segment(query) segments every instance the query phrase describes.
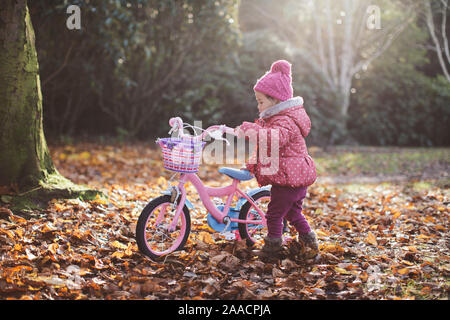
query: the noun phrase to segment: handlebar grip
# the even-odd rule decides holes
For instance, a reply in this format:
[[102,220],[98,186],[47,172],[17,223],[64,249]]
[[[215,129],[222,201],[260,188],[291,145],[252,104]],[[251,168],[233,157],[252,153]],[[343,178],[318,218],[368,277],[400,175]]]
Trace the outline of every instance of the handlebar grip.
[[169,120],[169,124],[173,129],[173,127],[178,126],[178,128],[182,128],[183,124],[183,122],[181,118],[179,117],[173,117]]
[[225,127],[224,130],[224,132],[229,134],[237,136],[237,134],[234,129],[229,127]]

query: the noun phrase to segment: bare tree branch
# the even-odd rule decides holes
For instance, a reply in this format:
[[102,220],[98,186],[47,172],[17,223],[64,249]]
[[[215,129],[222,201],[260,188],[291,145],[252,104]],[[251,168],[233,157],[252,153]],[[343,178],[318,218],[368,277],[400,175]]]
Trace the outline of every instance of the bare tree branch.
[[326,6],[325,10],[327,19],[328,41],[329,53],[329,57],[331,72],[334,82],[336,85],[338,82],[337,59],[336,54],[334,40],[335,42],[335,39],[333,27],[333,19],[331,15],[331,5],[330,0],[326,0]]
[[441,0],[442,4],[443,4],[442,13],[443,17],[442,20],[442,24],[441,28],[442,30],[442,36],[444,43],[444,50],[446,54],[447,62],[450,63],[450,54],[448,38],[447,39],[446,30],[447,15],[448,5],[448,0]]
[[[322,72],[327,80],[328,84],[331,88],[333,85],[332,80],[328,70],[328,66],[325,55],[323,39],[322,34],[322,28],[319,22],[319,19],[314,19],[316,40],[318,46],[318,50],[320,61]],[[314,7],[315,7],[315,3],[313,2]]]
[[60,73],[66,66],[74,45],[74,42],[72,42],[66,54],[63,62],[61,66],[46,79],[42,82],[42,87],[43,87],[50,81]]
[[351,81],[351,76],[349,80],[349,73],[353,62],[354,56],[354,49],[352,46],[352,39],[354,35],[353,30],[353,15],[354,13],[350,3],[351,0],[344,0],[344,6],[346,14],[346,19],[344,25],[344,38],[342,46],[341,62],[340,79],[340,83],[343,88],[347,81]]
[[425,11],[427,26],[431,37],[435,45],[439,62],[442,70],[446,78],[450,83],[450,75],[446,65],[446,63],[443,57],[442,51],[443,51],[438,38],[435,32],[435,27],[432,10],[431,5],[431,4],[428,0],[425,4]]
[[359,21],[357,25],[359,26],[353,38],[353,44],[355,48],[358,48],[359,44],[362,43],[362,38],[367,27],[367,23],[368,13],[366,9],[369,2],[365,1],[363,2],[359,2],[359,5],[356,11],[356,12],[360,12],[364,14],[358,14],[359,18]]
[[413,17],[408,18],[410,19],[404,21],[400,26],[389,35],[381,46],[379,46],[377,50],[367,59],[363,59],[357,62],[352,69],[351,73],[354,75],[357,72],[361,70],[364,65],[368,65],[381,56],[392,44],[405,29],[411,22],[413,19]]

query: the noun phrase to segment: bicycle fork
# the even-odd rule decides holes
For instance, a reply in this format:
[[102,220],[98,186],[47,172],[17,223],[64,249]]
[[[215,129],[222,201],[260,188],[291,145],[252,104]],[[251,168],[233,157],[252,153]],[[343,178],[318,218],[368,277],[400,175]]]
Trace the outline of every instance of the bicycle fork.
[[[172,208],[176,208],[175,214],[173,219],[169,226],[168,231],[168,232],[172,232],[175,231],[178,220],[185,205],[186,201],[186,192],[184,186],[184,180],[181,180],[178,186],[172,186],[170,190],[171,199],[172,203]],[[158,222],[162,221],[163,217],[158,217],[156,222]],[[165,209],[163,214],[164,215],[166,210]]]

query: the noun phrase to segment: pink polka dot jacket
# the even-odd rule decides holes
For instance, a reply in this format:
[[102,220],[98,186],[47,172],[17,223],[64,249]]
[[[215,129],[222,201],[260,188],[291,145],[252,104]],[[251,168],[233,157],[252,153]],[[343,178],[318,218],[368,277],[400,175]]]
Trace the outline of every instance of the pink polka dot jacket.
[[272,184],[273,185],[295,187],[303,187],[311,185],[316,181],[316,168],[313,160],[308,153],[305,138],[309,134],[311,127],[311,121],[303,106],[303,99],[300,97],[295,97],[280,103],[262,112],[259,119],[255,120],[255,123],[245,122],[239,127],[250,141],[256,144],[256,149],[246,165],[246,168],[252,172],[261,186]]

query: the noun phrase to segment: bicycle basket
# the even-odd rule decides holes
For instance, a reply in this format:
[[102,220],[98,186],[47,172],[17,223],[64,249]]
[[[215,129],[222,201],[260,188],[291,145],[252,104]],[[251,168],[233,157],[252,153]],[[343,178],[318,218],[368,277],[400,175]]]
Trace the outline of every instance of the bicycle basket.
[[202,149],[206,142],[200,141],[194,137],[184,137],[182,138],[161,138],[156,141],[160,146],[162,150],[164,166],[165,169],[172,171],[184,173],[194,173],[198,172],[199,167],[202,154]]

